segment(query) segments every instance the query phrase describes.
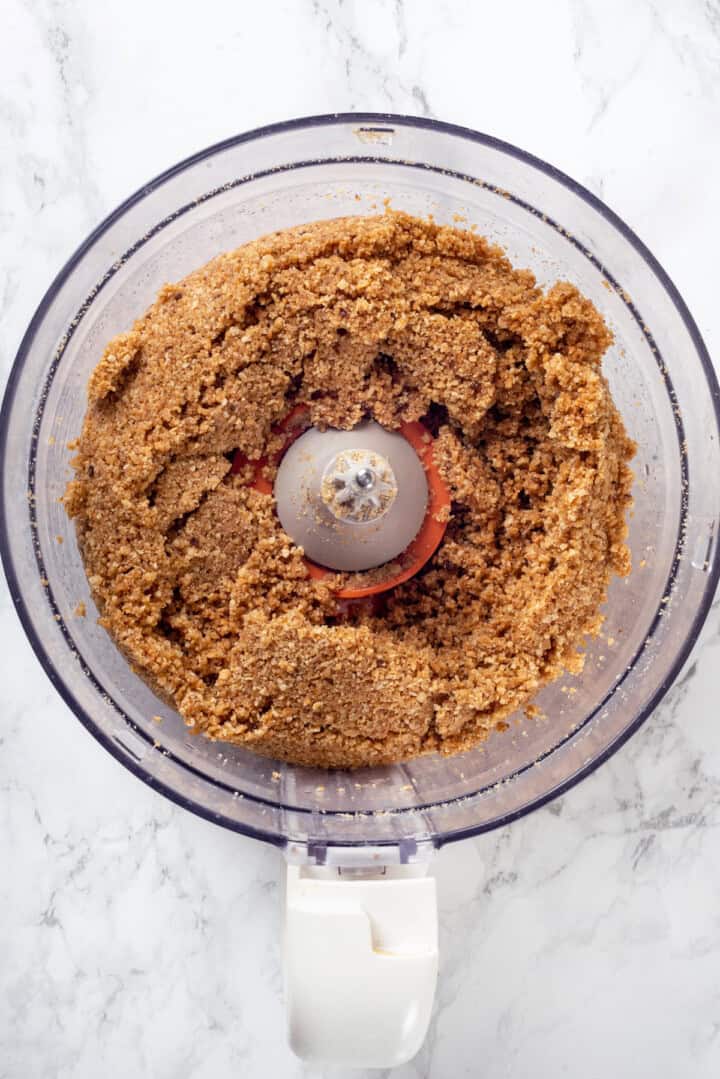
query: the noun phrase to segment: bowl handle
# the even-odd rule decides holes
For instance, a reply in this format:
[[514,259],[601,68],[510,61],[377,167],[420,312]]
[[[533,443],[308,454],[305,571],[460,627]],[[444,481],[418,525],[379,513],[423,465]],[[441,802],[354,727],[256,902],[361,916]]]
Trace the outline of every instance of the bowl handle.
[[434,877],[416,875],[406,867],[387,867],[381,879],[345,879],[335,871],[289,865],[287,871],[284,947],[285,992],[291,1049],[305,1061],[354,1067],[394,1067],[411,1059],[420,1048],[428,1028],[437,977],[438,957],[437,903]]

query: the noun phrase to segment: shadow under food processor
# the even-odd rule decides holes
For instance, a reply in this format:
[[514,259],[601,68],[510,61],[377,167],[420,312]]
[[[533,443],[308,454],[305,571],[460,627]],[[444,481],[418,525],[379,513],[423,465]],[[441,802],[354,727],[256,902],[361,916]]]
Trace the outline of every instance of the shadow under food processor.
[[[290,121],[230,139],[184,161],[149,183],[108,217],[81,246],[51,285],[24,337],[7,387],[0,424],[2,479],[0,546],[13,600],[35,652],[58,691],[89,731],[122,763],[152,787],[207,819],[281,847],[287,857],[286,984],[291,1043],[305,1058],[384,1067],[410,1059],[425,1036],[438,962],[434,886],[426,871],[429,853],[444,843],[504,825],[562,793],[598,766],[642,724],[677,676],[703,624],[720,574],[720,390],[700,334],[673,283],[632,231],[594,196],[548,164],[491,137],[437,122],[389,115],[351,114]],[[629,578],[611,582],[602,638],[589,642],[584,672],[549,685],[536,697],[543,719],[514,718],[509,729],[469,753],[356,772],[323,772],[264,759],[237,747],[190,736],[182,720],[139,679],[98,624],[79,550],[59,500],[70,476],[68,443],[79,434],[86,403],[85,386],[106,342],[145,311],[164,282],[177,280],[218,253],[272,231],[314,220],[381,211],[387,198],[395,208],[451,224],[460,219],[503,247],[515,266],[531,268],[542,286],[567,278],[595,303],[615,335],[603,368],[629,432],[638,444],[629,539],[634,567]]]

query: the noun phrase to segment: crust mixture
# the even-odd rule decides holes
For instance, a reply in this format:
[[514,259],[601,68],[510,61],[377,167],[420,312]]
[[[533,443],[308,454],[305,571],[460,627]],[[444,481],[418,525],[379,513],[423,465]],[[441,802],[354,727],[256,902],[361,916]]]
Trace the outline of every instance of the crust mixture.
[[[390,213],[320,222],[269,236],[218,257],[177,284],[167,286],[132,330],[111,340],[89,383],[89,405],[65,502],[76,524],[90,583],[107,629],[135,667],[199,732],[297,763],[348,768],[394,761],[435,750],[448,754],[474,746],[562,670],[580,670],[583,635],[597,631],[609,577],[629,572],[625,517],[630,500],[632,445],[599,366],[611,336],[594,306],[566,282],[541,292],[529,271],[514,269],[500,251],[475,234]],[[247,477],[229,473],[235,450],[254,460],[276,449],[271,429],[299,401],[310,404],[312,423],[350,429],[368,415],[389,428],[420,418],[437,434],[434,453],[453,500],[448,530],[437,553],[418,576],[384,595],[380,609],[339,612],[334,592],[346,578],[308,579],[302,553],[281,530],[271,498],[247,486]]]

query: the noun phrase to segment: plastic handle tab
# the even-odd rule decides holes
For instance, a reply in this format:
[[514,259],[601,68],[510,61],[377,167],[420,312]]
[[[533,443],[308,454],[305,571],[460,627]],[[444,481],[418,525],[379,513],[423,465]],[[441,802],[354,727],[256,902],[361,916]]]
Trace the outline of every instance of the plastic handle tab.
[[431,1013],[438,967],[438,942],[435,880],[429,876],[364,880],[319,879],[304,875],[300,867],[288,866],[285,935],[285,987],[291,1049],[300,1057],[313,1062],[355,1067],[393,1067],[412,1059],[424,1040]]

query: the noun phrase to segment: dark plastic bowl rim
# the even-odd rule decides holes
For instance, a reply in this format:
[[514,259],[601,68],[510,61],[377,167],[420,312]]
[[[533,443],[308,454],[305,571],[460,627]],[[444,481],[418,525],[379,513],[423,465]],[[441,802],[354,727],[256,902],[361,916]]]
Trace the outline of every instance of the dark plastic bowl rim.
[[[0,462],[5,459],[9,421],[18,379],[39,327],[52,301],[88,249],[129,209],[177,175],[201,161],[238,145],[289,131],[346,123],[386,126],[396,125],[430,130],[472,141],[511,156],[551,177],[585,201],[628,241],[657,277],[678,312],[695,347],[714,408],[716,427],[720,432],[720,385],[702,336],[683,299],[667,272],[637,235],[613,210],[577,181],[542,159],[498,138],[465,127],[428,118],[388,113],[352,112],[303,117],[263,126],[221,141],[187,157],[142,186],[115,209],[88,235],[55,277],[38,306],[21,341],[8,381],[0,411]],[[240,833],[284,848],[293,838],[260,829],[208,810],[204,805],[182,795],[147,772],[140,764],[127,757],[113,740],[105,735],[77,702],[52,663],[34,629],[18,583],[10,553],[7,519],[0,513],[0,553],[12,600],[34,653],[58,693],[88,731],[130,772],[173,802],[203,818]],[[432,837],[435,847],[507,825],[564,794],[608,760],[643,725],[676,680],[696,642],[711,606],[720,578],[720,542],[716,540],[703,594],[689,631],[666,676],[648,703],[607,748],[562,782],[525,805],[494,820]],[[376,841],[361,839],[354,841],[331,841],[334,846],[398,846],[399,839]],[[4,472],[0,469],[0,506],[5,505]]]

